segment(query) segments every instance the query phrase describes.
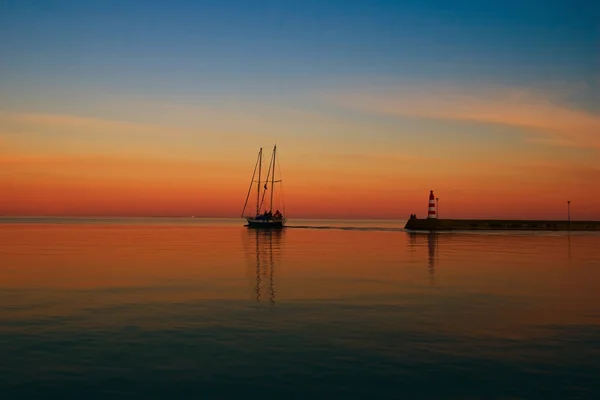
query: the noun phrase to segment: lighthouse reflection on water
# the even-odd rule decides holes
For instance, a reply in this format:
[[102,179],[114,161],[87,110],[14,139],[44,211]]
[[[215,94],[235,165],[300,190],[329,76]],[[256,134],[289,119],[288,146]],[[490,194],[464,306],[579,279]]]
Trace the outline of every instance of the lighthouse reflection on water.
[[437,256],[437,246],[438,234],[434,232],[430,232],[427,234],[428,238],[428,262],[429,280],[432,285],[434,282],[435,267]]

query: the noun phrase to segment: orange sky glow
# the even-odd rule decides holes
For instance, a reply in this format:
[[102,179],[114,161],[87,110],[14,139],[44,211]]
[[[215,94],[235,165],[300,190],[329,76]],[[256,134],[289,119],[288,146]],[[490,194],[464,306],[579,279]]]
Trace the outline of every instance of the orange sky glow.
[[[161,113],[163,121],[132,122],[121,119],[73,116],[63,114],[0,112],[0,215],[186,216],[233,217],[240,215],[259,147],[265,147],[265,166],[273,143],[278,142],[280,168],[276,177],[284,179],[283,198],[288,218],[324,217],[333,218],[406,218],[411,212],[424,217],[430,189],[440,198],[440,217],[539,218],[565,218],[567,200],[571,200],[573,219],[600,219],[599,115],[551,102],[544,95],[516,89],[440,87],[436,91],[373,92],[343,96],[316,96],[351,113],[349,118],[316,112],[299,112],[288,107],[242,104],[235,108],[206,113],[197,120],[197,108],[145,103],[124,105],[120,108],[134,115],[147,110],[149,116]],[[277,191],[275,208],[284,206]],[[391,123],[377,118],[393,118]]]

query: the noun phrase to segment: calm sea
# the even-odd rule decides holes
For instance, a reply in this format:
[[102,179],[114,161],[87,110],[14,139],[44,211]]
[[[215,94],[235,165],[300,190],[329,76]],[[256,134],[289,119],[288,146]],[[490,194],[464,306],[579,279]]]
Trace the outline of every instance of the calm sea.
[[118,219],[103,218],[21,219],[1,218],[0,223],[0,392],[3,399],[34,398],[185,398],[194,399],[217,398],[409,398],[545,399],[600,398],[600,233],[523,232],[411,234],[401,229],[405,221],[290,221],[290,227],[281,231],[263,232],[243,228],[241,220],[174,218]]

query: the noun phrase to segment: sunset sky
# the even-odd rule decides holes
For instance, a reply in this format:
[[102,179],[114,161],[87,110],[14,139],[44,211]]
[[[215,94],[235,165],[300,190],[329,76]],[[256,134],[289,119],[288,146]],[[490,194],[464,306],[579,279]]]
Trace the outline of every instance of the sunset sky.
[[259,147],[268,155],[277,142],[287,218],[318,217],[407,218],[411,213],[426,217],[429,189],[440,198],[440,217],[566,218],[567,200],[571,200],[573,219],[600,219],[600,8],[593,0],[555,1],[365,1],[287,0],[244,1],[10,0],[0,2],[0,215],[240,216]]

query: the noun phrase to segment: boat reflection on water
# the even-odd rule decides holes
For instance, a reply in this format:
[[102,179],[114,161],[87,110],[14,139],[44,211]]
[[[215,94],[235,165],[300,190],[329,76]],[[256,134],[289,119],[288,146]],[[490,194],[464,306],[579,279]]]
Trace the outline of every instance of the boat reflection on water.
[[244,232],[246,254],[254,276],[254,290],[255,300],[258,307],[262,303],[268,302],[273,307],[275,303],[275,289],[274,284],[276,265],[280,258],[282,241],[285,230],[276,229],[249,229]]

